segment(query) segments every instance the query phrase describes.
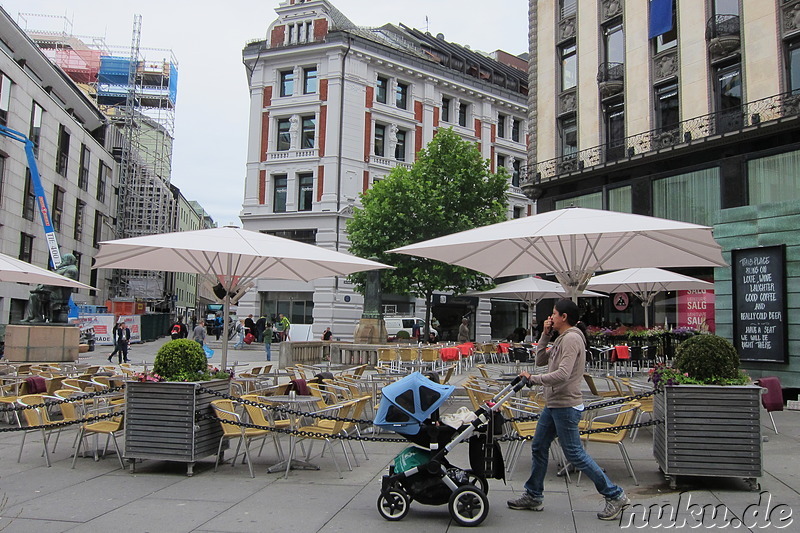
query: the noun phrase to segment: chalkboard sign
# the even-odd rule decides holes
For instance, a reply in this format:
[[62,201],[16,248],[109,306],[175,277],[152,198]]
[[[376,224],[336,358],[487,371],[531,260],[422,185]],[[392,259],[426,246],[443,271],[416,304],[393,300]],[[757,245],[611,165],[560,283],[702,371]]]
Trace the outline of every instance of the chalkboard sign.
[[742,361],[787,363],[788,359],[786,322],[787,318],[785,262],[785,245],[733,250],[732,255],[733,311],[734,342]]

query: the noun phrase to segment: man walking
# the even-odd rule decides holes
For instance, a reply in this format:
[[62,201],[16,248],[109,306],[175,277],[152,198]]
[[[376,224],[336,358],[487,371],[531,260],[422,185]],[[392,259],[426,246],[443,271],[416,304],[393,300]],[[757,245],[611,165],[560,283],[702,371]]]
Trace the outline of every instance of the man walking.
[[289,332],[291,325],[290,321],[282,312],[279,316],[279,321],[280,327],[279,331],[281,332],[281,340],[286,341],[290,340]]
[[193,330],[193,340],[197,342],[203,347],[206,338],[206,334],[205,323],[202,319],[197,325]]
[[[551,317],[546,320],[536,353],[536,366],[548,365],[548,370],[545,374],[532,375],[525,371],[519,373],[532,385],[543,385],[546,405],[539,418],[532,443],[532,464],[531,475],[524,485],[525,493],[519,498],[506,502],[511,509],[538,511],[543,511],[544,478],[548,467],[549,449],[554,439],[558,438],[567,461],[584,473],[593,481],[598,492],[606,498],[605,508],[596,515],[602,520],[615,520],[630,503],[623,489],[612,482],[585,450],[581,442],[578,426],[584,408],[581,390],[587,345],[581,323],[578,328],[579,308],[572,300],[563,299],[556,302]],[[553,331],[559,332],[549,352],[547,348]]]
[[130,331],[127,327],[124,320],[120,320],[115,335],[115,343],[118,354],[118,364],[125,362],[129,362],[128,355],[128,348],[130,340]]

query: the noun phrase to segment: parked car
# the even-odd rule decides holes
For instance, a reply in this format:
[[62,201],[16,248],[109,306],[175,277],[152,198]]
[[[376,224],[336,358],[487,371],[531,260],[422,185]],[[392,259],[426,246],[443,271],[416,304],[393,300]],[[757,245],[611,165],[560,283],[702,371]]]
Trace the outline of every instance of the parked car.
[[[424,332],[424,320],[416,317],[384,317],[384,321],[387,331],[388,341],[393,341],[397,339],[400,331],[404,331],[408,333],[408,338],[414,338],[415,331],[418,327],[418,334],[421,336]],[[429,330],[438,334],[434,329]]]

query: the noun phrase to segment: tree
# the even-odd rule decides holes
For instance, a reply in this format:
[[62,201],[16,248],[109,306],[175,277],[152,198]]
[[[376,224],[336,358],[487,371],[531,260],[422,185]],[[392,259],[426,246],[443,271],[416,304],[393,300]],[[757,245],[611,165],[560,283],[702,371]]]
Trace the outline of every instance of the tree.
[[[361,257],[376,257],[378,261],[397,267],[382,272],[381,285],[384,292],[413,295],[426,300],[425,335],[429,332],[431,300],[434,291],[451,291],[458,294],[473,290],[484,290],[491,281],[476,271],[428,259],[388,253],[390,249],[506,220],[508,175],[504,167],[497,173],[490,173],[488,161],[483,158],[474,143],[464,140],[450,129],[440,129],[427,147],[421,151],[411,169],[396,166],[385,179],[378,181],[361,196],[363,208],[356,208],[346,227],[351,243],[350,252]],[[365,275],[361,273],[350,277],[359,292],[364,292]]]

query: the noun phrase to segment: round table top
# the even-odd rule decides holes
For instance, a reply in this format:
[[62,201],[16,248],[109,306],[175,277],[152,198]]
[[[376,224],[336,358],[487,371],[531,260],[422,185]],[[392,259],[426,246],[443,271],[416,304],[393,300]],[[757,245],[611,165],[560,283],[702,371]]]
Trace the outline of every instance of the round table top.
[[264,398],[267,401],[278,403],[297,403],[314,402],[318,400],[318,397],[311,395],[298,395],[294,396],[286,395],[277,395],[275,396],[268,396]]

